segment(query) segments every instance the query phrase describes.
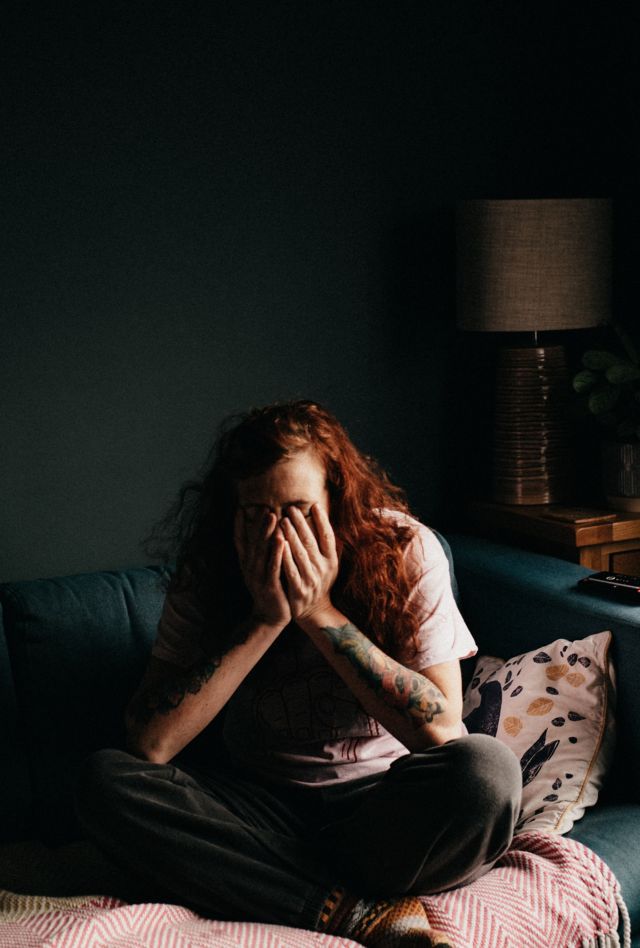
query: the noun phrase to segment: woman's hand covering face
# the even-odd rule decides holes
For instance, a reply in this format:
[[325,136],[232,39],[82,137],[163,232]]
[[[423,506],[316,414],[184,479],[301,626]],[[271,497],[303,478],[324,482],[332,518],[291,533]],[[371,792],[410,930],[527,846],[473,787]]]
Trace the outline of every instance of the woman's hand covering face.
[[234,528],[234,541],[244,581],[253,600],[253,616],[268,625],[285,627],[291,620],[292,614],[281,580],[285,541],[282,531],[278,526],[276,516],[272,513],[268,512],[254,521],[248,519],[241,508],[236,513]]
[[327,515],[320,505],[316,503],[311,508],[313,530],[302,513],[295,507],[291,507],[281,522],[281,530],[285,540],[281,556],[283,573],[286,580],[288,602],[293,620],[308,618],[315,613],[331,607],[330,592],[338,574],[339,563],[334,533]]

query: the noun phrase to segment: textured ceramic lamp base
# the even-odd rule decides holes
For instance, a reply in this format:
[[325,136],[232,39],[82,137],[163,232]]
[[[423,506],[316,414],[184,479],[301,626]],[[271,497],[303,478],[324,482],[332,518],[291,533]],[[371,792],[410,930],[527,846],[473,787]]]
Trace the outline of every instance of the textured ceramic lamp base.
[[605,441],[602,446],[604,488],[608,505],[614,509],[640,513],[640,443],[622,443]]
[[500,350],[497,369],[493,459],[493,500],[507,504],[545,504],[568,501],[571,493],[571,460],[570,437],[567,410],[570,388],[564,352],[561,346],[526,348],[508,348]]

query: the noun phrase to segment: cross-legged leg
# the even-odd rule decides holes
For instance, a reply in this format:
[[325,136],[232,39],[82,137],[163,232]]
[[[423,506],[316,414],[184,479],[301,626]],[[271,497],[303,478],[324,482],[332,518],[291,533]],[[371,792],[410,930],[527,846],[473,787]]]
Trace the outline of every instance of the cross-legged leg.
[[374,787],[361,789],[354,785],[353,799],[349,799],[349,787],[335,789],[334,809],[339,814],[318,835],[319,842],[341,867],[352,890],[374,896],[409,894],[426,895],[467,883],[485,873],[509,846],[519,810],[522,785],[520,765],[511,750],[494,738],[483,735],[470,735],[436,747],[400,758]]
[[231,774],[195,775],[169,764],[152,764],[120,751],[102,751],[88,759],[80,774],[77,787],[78,816],[88,835],[113,862],[132,867],[141,878],[158,886],[158,899],[172,898],[214,917],[253,920],[345,934],[372,948],[436,944],[420,905],[412,895],[429,894],[471,881],[489,869],[510,843],[520,803],[521,773],[514,754],[492,737],[473,735],[399,759],[382,777],[320,789],[269,788]]
[[291,794],[274,792],[225,773],[202,781],[170,764],[153,764],[117,750],[106,750],[90,756],[78,774],[76,800],[79,820],[89,838],[115,863],[130,868],[146,883],[157,887],[158,899],[172,898],[215,918],[262,921],[309,928],[316,922],[319,908],[334,879],[325,878],[323,864],[302,839],[305,817],[290,805]]

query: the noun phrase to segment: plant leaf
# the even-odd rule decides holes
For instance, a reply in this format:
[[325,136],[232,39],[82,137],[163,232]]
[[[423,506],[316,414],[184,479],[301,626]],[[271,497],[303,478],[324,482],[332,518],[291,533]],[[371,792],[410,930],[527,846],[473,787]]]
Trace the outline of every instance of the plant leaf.
[[592,390],[599,380],[599,376],[589,369],[585,369],[575,375],[573,379],[573,389],[579,394],[584,394]]
[[620,324],[614,323],[613,328],[621,342],[632,363],[636,365],[640,364],[640,359],[638,355],[638,352],[630,336],[624,328]]
[[609,367],[606,371],[606,377],[609,382],[614,385],[620,385],[631,382],[636,381],[640,378],[640,367],[625,362],[621,362]]
[[623,360],[618,356],[608,351],[602,350],[589,350],[583,354],[582,362],[586,369],[604,372],[612,366]]
[[611,410],[616,404],[620,395],[620,390],[613,386],[606,384],[597,387],[589,397],[589,409],[593,414],[598,415]]

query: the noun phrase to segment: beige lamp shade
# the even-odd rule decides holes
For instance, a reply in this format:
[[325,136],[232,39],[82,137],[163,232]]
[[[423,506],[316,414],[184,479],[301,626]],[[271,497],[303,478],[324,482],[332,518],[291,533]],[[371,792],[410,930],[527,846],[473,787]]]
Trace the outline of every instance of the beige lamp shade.
[[611,280],[611,201],[607,199],[534,199],[530,200],[478,200],[459,202],[457,214],[458,265],[458,328],[469,331],[500,332],[552,331],[593,328],[608,321],[610,314]]

